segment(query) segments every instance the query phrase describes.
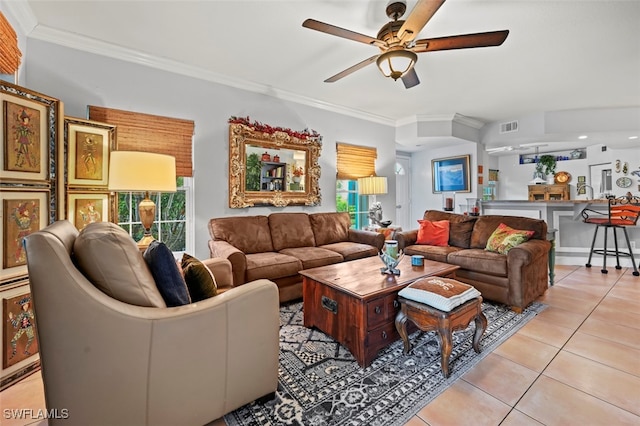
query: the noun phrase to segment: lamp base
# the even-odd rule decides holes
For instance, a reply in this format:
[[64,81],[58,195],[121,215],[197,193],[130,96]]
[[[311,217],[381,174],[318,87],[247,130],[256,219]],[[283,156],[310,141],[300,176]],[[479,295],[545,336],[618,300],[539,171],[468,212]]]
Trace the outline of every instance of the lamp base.
[[140,218],[142,225],[145,230],[144,234],[141,240],[137,243],[140,250],[143,251],[147,249],[151,242],[155,240],[151,233],[151,229],[155,217],[156,209],[155,203],[151,200],[149,191],[146,190],[144,199],[140,201],[138,208]]
[[144,252],[155,239],[153,236],[149,234],[145,234],[137,244],[138,247],[141,252]]

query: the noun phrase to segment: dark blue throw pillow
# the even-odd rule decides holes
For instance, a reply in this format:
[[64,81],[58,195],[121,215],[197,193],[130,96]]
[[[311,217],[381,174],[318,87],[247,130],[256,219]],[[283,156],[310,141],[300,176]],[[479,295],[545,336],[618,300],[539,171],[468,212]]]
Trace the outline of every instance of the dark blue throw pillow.
[[191,303],[191,301],[185,281],[177,265],[172,252],[164,243],[154,240],[149,246],[143,255],[158,288],[167,306],[172,307],[185,305]]

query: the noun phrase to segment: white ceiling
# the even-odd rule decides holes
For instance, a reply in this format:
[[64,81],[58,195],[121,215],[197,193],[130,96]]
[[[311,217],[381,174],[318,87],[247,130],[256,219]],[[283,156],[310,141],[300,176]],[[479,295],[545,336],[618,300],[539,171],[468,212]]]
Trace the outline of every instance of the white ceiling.
[[[380,27],[388,21],[384,11],[388,0],[304,0],[96,1],[28,0],[35,24],[27,35],[94,50],[98,40],[126,50],[128,57],[140,62],[207,76],[212,79],[294,100],[298,100],[391,124],[414,117],[460,115],[484,122],[505,121],[528,114],[549,111],[640,106],[640,1],[596,0],[448,0],[437,12],[417,38],[425,38],[508,29],[511,33],[501,47],[421,53],[415,67],[422,84],[406,90],[401,82],[385,78],[373,64],[335,83],[323,83],[326,78],[377,53],[377,48],[304,28],[300,25],[307,18],[312,18],[375,37]],[[416,0],[409,0],[407,11],[411,10]]]

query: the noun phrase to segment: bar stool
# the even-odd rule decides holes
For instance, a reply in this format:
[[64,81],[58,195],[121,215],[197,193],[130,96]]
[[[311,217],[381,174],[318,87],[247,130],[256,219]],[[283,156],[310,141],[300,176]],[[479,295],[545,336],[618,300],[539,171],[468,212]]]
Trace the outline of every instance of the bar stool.
[[[632,274],[636,277],[640,275],[634,259],[633,253],[626,228],[629,226],[635,226],[640,215],[640,197],[630,195],[630,193],[625,196],[617,198],[613,197],[608,197],[608,209],[606,213],[585,208],[581,213],[584,223],[595,224],[597,229],[595,229],[588,261],[585,266],[591,268],[591,260],[594,253],[603,255],[603,265],[601,272],[604,274],[608,273],[606,265],[607,255],[616,255],[616,269],[621,269],[619,257],[624,256],[630,257],[633,268]],[[604,245],[602,249],[594,249],[596,238],[600,226],[605,227],[604,240]],[[622,229],[627,243],[628,252],[619,249],[616,229]],[[613,231],[615,250],[608,249],[607,244],[607,237],[609,228]]]

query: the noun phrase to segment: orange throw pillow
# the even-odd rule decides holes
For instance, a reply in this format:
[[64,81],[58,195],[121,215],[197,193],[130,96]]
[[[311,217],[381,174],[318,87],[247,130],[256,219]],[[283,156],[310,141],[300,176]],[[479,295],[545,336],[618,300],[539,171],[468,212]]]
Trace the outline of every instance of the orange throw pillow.
[[420,226],[418,230],[417,239],[417,244],[439,246],[448,246],[450,223],[448,220],[435,221],[423,220],[417,220]]

